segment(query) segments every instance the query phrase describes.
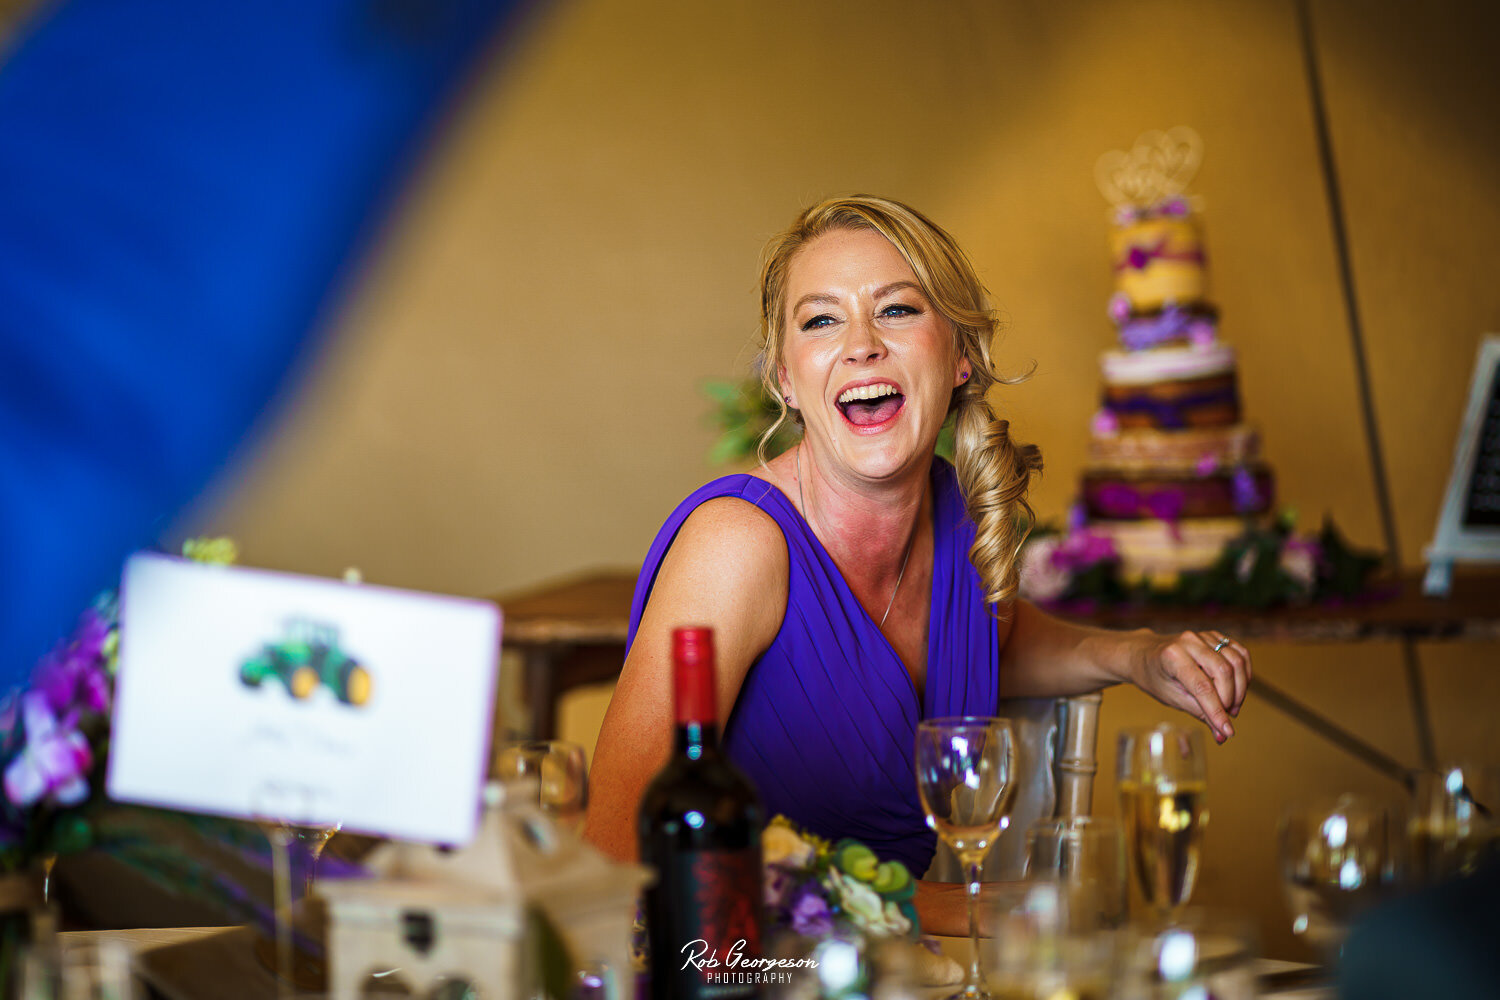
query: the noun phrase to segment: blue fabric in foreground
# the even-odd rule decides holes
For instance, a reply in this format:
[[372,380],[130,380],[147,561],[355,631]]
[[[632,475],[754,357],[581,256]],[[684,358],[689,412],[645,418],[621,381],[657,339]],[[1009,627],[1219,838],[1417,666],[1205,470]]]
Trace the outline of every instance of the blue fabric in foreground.
[[96,592],[115,585],[123,556],[153,541],[234,450],[277,388],[400,180],[439,104],[489,42],[512,0],[257,0],[251,3],[205,3],[200,0],[77,0],[43,7],[0,71],[0,537],[0,694],[22,679],[38,655],[62,636]]
[[727,752],[759,788],[770,816],[780,812],[816,834],[830,838],[855,837],[884,858],[900,859],[919,877],[931,865],[936,836],[927,828],[916,790],[914,764],[916,724],[923,718],[957,715],[994,715],[998,705],[999,630],[984,601],[979,576],[966,556],[974,536],[951,465],[939,459],[933,465],[934,560],[925,691],[918,697],[907,670],[791,501],[768,482],[748,475],[728,476],[698,489],[673,512],[651,546],[636,586],[628,641],[633,641],[659,568],[684,521],[702,502],[721,497],[739,497],[769,514],[783,530],[789,552],[789,592],[782,627],[771,645],[751,667],[724,732]]

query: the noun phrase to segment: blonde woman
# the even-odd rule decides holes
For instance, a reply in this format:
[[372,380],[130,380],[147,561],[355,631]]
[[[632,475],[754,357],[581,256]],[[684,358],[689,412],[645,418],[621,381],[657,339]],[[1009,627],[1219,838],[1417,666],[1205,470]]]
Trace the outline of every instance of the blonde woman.
[[[719,479],[694,493],[675,510],[651,547],[636,588],[627,658],[598,740],[586,836],[616,858],[635,856],[635,811],[645,785],[667,757],[672,729],[669,641],[672,627],[687,623],[713,626],[719,655],[717,702],[727,752],[757,785],[770,816],[780,812],[825,838],[854,837],[919,874],[928,869],[936,843],[917,798],[912,757],[917,722],[935,716],[994,714],[1000,697],[1074,695],[1126,681],[1206,722],[1219,743],[1230,737],[1252,673],[1248,650],[1218,632],[1122,633],[1066,625],[1017,597],[1018,514],[1029,514],[1025,493],[1041,458],[1034,447],[1015,444],[986,399],[1000,378],[989,357],[994,319],[972,266],[950,236],[915,210],[891,200],[853,196],[813,205],[768,246],[762,269],[762,369],[768,385],[805,430],[801,442],[749,473]],[[922,883],[915,901],[926,930],[966,934],[963,886]],[[946,416],[956,411],[956,465],[934,457],[935,442]]]

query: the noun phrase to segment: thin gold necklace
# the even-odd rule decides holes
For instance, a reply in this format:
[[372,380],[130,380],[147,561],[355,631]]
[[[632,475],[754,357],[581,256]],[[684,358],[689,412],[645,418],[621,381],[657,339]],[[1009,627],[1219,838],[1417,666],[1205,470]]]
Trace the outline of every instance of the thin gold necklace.
[[[878,627],[882,629],[894,604],[894,601],[899,590],[915,539],[915,530],[913,530],[905,550],[901,567],[899,571],[896,583],[886,609],[880,620]],[[800,469],[800,462],[801,442],[799,442],[795,458],[796,472],[799,495],[800,513],[811,528],[810,520],[808,516]]]

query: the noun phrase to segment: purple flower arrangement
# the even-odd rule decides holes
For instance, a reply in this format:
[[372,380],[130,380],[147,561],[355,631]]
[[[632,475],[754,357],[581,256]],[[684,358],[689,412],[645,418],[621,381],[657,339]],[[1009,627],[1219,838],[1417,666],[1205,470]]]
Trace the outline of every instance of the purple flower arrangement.
[[0,708],[0,871],[22,870],[40,859],[87,848],[93,836],[86,812],[102,795],[102,764],[107,740],[118,634],[114,600],[107,596],[82,614],[74,631],[38,662],[28,687],[7,694]]
[[[73,632],[39,660],[26,687],[7,693],[0,702],[0,872],[20,871],[44,859],[89,848],[97,839],[92,810],[103,802],[103,777],[119,644],[118,597],[113,593],[102,595],[80,618]],[[232,540],[218,538],[188,540],[183,555],[203,562],[232,563],[237,555]]]

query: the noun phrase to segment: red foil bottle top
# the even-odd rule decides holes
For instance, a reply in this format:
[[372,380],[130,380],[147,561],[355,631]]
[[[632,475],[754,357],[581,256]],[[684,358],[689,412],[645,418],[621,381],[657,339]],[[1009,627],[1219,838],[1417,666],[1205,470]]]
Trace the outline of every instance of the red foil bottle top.
[[714,690],[714,649],[712,629],[704,627],[675,628],[672,634],[672,651],[674,667],[674,687],[677,725],[694,723],[716,725]]

